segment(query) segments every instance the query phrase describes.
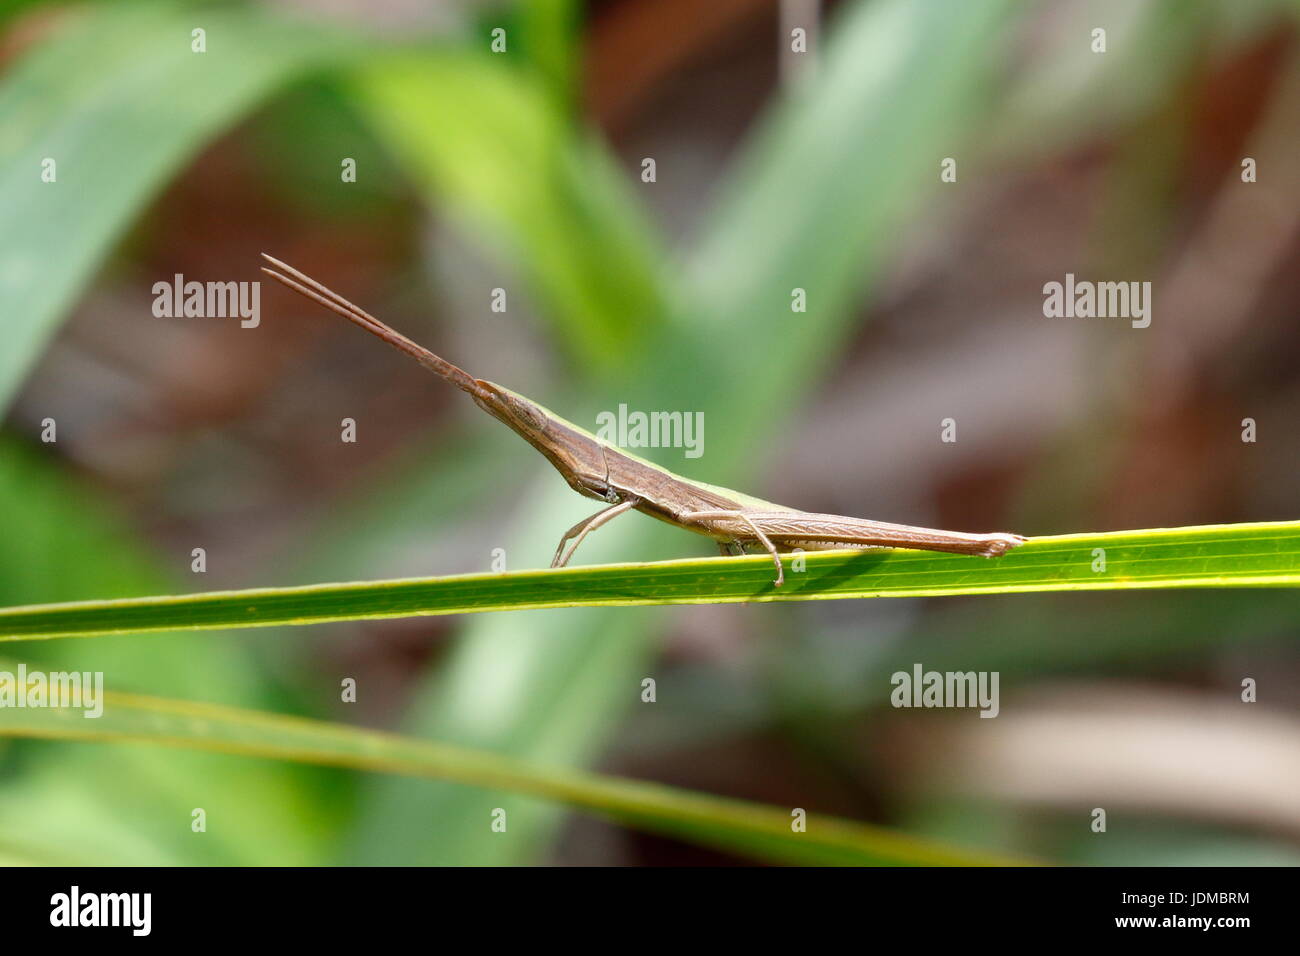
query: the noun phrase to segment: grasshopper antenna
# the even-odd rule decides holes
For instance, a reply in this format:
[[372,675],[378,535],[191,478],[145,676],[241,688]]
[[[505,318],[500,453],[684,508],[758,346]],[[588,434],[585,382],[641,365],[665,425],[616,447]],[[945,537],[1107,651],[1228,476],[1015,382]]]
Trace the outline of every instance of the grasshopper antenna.
[[264,266],[261,270],[296,292],[316,302],[357,325],[399,350],[413,357],[422,365],[452,384],[473,395],[481,393],[483,389],[475,379],[463,370],[416,343],[312,278],[264,252],[262,258],[288,275]]

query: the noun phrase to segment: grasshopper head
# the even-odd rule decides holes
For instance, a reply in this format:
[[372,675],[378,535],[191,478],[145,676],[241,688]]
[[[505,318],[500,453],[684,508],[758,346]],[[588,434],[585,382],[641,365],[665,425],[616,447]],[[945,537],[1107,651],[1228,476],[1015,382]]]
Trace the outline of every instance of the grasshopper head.
[[574,490],[585,496],[611,502],[620,500],[608,483],[608,466],[600,444],[593,438],[554,416],[526,398],[490,382],[478,380],[473,395],[475,402],[526,440],[549,460]]

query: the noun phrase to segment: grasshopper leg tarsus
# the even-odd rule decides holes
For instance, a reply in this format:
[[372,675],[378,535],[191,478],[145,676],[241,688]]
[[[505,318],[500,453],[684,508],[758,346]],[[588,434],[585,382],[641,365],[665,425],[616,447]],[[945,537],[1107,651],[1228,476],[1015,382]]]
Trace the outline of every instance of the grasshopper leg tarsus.
[[1004,533],[995,533],[987,536],[987,543],[981,554],[988,558],[999,557],[1011,550],[1025,543],[1026,539],[1019,535]]

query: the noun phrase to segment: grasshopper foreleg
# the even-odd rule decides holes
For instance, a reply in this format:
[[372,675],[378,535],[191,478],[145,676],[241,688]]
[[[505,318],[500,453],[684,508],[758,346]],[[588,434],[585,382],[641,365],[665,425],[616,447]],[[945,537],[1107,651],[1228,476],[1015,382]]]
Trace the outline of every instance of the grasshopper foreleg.
[[[588,533],[639,503],[639,499],[630,498],[602,510],[573,526],[560,540],[551,567],[556,568],[564,567],[572,557],[578,546]],[[576,538],[566,551],[565,544],[572,538]]]

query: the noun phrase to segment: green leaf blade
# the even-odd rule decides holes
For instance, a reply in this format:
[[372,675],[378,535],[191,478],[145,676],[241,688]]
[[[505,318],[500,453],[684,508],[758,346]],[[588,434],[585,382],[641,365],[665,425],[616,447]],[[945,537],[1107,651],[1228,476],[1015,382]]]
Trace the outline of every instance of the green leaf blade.
[[[773,565],[768,557],[717,558],[279,588],[19,607],[0,610],[0,640],[192,629],[252,627],[542,608],[791,601],[1130,589],[1300,586],[1300,521],[1039,537],[997,559],[901,550],[808,553],[798,556],[805,570],[789,570],[784,588],[772,586]],[[786,555],[787,568],[795,564],[796,556]]]
[[[105,695],[103,716],[91,719],[71,708],[0,708],[0,735],[58,740],[144,743],[442,780],[525,795],[590,811],[627,825],[779,863],[810,865],[992,865],[1020,862],[948,846],[861,823],[809,813],[803,831],[795,831],[789,810],[579,770],[544,768],[498,754],[325,722],[200,703],[112,693]],[[483,805],[482,827],[490,826],[492,803]]]

